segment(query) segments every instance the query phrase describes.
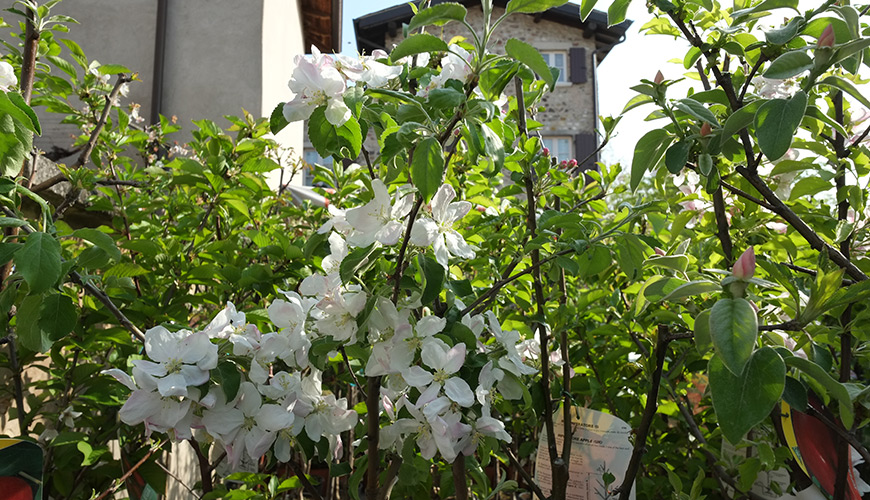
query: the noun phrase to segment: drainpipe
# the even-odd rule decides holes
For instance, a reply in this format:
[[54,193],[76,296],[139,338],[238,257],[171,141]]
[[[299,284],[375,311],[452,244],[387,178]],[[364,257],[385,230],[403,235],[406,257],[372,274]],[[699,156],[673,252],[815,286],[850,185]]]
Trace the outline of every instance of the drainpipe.
[[150,120],[152,124],[157,124],[160,120],[160,114],[162,110],[163,98],[163,88],[167,23],[168,0],[158,0],[155,40],[154,59]]

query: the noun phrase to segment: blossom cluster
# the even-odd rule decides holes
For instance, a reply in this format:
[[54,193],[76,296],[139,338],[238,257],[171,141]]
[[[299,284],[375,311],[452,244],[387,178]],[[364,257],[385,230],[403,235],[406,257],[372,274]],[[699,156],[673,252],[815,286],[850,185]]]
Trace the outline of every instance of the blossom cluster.
[[[460,200],[451,184],[440,185],[427,205],[415,204],[418,194],[410,184],[391,188],[380,179],[371,179],[368,202],[345,210],[328,205],[331,218],[318,232],[328,235],[329,253],[321,262],[322,272],[306,277],[295,291],[283,291],[266,309],[274,331],[263,333],[230,303],[201,331],[172,331],[160,325],[145,333],[145,359],[133,360],[131,374],[115,368],[106,372],[133,391],[120,412],[120,419],[128,425],[144,424],[147,433],[161,432],[181,441],[201,434],[223,447],[232,466],[237,467],[245,454],[255,461],[270,451],[278,461],[289,461],[295,444],[304,438],[316,444],[327,439],[334,457],[341,453],[340,433],[353,430],[359,419],[346,400],[323,388],[322,354],[311,355],[315,344],[338,350],[329,353],[331,360],[347,355],[344,347],[354,346],[362,364],[357,375],[382,378],[377,412],[371,413],[382,426],[381,448],[399,451],[412,439],[426,460],[438,455],[451,463],[460,453],[472,454],[484,438],[512,441],[493,404],[500,399],[519,400],[525,391],[521,377],[538,372],[530,363],[540,358],[540,348],[535,340],[523,340],[517,331],[504,331],[493,313],[460,317],[458,326],[426,309],[418,292],[391,298],[383,295],[384,288],[342,278],[342,264],[354,249],[381,248],[387,255],[402,242],[402,252],[431,254],[448,275],[452,259],[474,259],[475,250],[454,227],[472,210],[471,202]],[[290,85],[295,97],[282,108],[287,121],[303,120],[322,107],[327,120],[338,128],[352,115],[342,97],[349,85],[385,86],[400,74],[403,67],[384,64],[385,52],[355,59],[340,55],[324,55],[313,49],[313,56],[298,56]],[[439,72],[423,86],[422,94],[451,80],[465,80],[471,69],[471,54],[452,44]],[[454,335],[456,327],[471,334]],[[454,306],[464,309],[459,299]]]
[[[172,331],[159,325],[145,333],[145,359],[132,361],[132,376],[116,368],[106,372],[133,391],[120,412],[121,421],[131,425],[144,424],[147,432],[163,432],[180,441],[202,431],[225,448],[231,465],[237,466],[245,453],[256,461],[271,449],[278,460],[289,461],[294,440],[302,433],[315,443],[326,438],[335,454],[341,451],[340,433],[353,429],[359,418],[348,406],[347,400],[322,389],[322,374],[310,361],[311,344],[322,338],[343,345],[361,344],[369,355],[362,373],[368,377],[385,377],[380,396],[384,424],[381,448],[401,449],[406,439],[414,439],[424,459],[438,455],[450,462],[460,453],[472,454],[485,436],[511,442],[503,422],[493,415],[492,404],[496,397],[519,399],[524,394],[520,377],[538,371],[526,362],[539,358],[540,350],[535,341],[523,341],[517,331],[503,331],[493,312],[461,318],[462,325],[474,334],[475,342],[450,342],[445,332],[447,319],[425,313],[417,295],[394,302],[386,297],[373,297],[360,285],[341,282],[339,268],[352,248],[373,245],[398,245],[415,199],[411,191],[402,187],[391,197],[383,181],[373,180],[371,201],[348,211],[331,208],[333,218],[319,231],[328,232],[331,254],[322,260],[323,274],[314,274],[302,280],[297,291],[286,291],[266,309],[275,332],[263,333],[230,303],[201,331]],[[419,251],[431,251],[446,269],[451,258],[473,258],[474,250],[453,227],[472,208],[469,202],[456,201],[452,186],[442,185],[414,224],[409,243]],[[241,382],[235,394],[227,395],[225,384],[208,383],[226,378],[221,369],[239,370]],[[479,371],[462,370],[473,353],[485,356],[486,362]],[[366,335],[360,334],[359,317],[370,299],[374,306],[364,323]]]
[[372,55],[355,58],[340,54],[323,54],[313,45],[311,55],[297,55],[294,60],[295,67],[288,85],[295,97],[284,104],[283,113],[288,122],[308,119],[315,109],[325,105],[325,116],[330,123],[336,126],[341,126],[350,119],[352,113],[342,98],[349,85],[359,82],[372,87],[382,87],[402,73],[402,67],[387,65],[380,61],[389,57],[383,50],[377,50]]

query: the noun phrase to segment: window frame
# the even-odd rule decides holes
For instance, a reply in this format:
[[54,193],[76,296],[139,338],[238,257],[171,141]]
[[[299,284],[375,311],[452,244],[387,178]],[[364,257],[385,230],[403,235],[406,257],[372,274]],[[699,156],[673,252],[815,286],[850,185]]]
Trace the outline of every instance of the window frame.
[[[570,69],[569,50],[565,49],[538,49],[548,66],[556,67],[560,69],[560,75],[556,82],[556,86],[566,86],[572,84],[569,73]],[[555,65],[555,55],[563,55],[563,67],[560,68]],[[550,64],[552,60],[554,64]]]
[[[574,138],[568,135],[561,135],[556,134],[552,135],[542,135],[542,144],[549,149],[551,156],[556,156],[559,161],[566,161],[575,158],[575,150]],[[568,155],[564,157],[558,155],[554,148],[547,146],[547,141],[558,141],[559,140],[566,140],[568,145]],[[551,145],[555,145],[552,142]]]

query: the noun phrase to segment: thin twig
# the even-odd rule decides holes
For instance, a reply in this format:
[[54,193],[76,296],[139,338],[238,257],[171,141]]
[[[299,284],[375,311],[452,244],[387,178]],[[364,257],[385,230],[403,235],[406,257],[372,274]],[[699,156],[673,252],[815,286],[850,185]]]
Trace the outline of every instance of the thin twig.
[[[77,160],[71,167],[72,170],[77,170],[85,165],[100,136],[119,93],[122,85],[132,80],[128,75],[122,73],[117,76],[115,84],[110,93],[105,99],[105,104],[101,114],[87,142],[81,152]],[[66,211],[70,208],[77,198],[81,190],[78,186],[72,186],[62,202],[56,209],[53,218],[56,221],[60,219]]]
[[303,486],[305,490],[309,492],[313,496],[315,500],[322,500],[322,496],[320,494],[318,490],[310,481],[307,477],[305,473],[302,469],[300,465],[293,460],[292,459],[289,463],[294,472],[299,479]]
[[796,320],[790,320],[785,322],[776,324],[768,325],[759,325],[759,331],[772,331],[776,330],[789,331],[799,331],[803,329],[804,325],[800,322]]
[[515,468],[535,494],[539,500],[543,500],[548,498],[548,496],[544,494],[538,485],[524,468],[520,465],[519,461],[510,448],[503,442],[501,442],[502,449],[508,457],[511,464]]
[[653,353],[654,359],[650,360],[655,363],[651,384],[644,411],[641,418],[641,422],[637,430],[633,451],[625,474],[623,483],[619,487],[619,500],[628,500],[636,477],[640,469],[640,461],[646,450],[646,443],[649,432],[658,404],[658,394],[668,345],[671,339],[666,325],[659,325],[656,346]]
[[386,475],[384,483],[379,490],[378,496],[378,500],[385,500],[388,498],[389,494],[402,463],[402,458],[396,454],[391,459]]
[[191,494],[194,498],[198,498],[200,496],[192,489],[182,480],[176,475],[171,472],[170,469],[165,466],[158,461],[155,461],[155,464],[160,468],[170,477],[174,479]]
[[102,500],[114,492],[141,466],[146,462],[148,458],[164,444],[162,442],[157,445],[152,446],[148,453],[115,482],[111,487],[102,492],[102,494],[95,499],[97,500]]
[[[691,413],[681,401],[674,396],[674,400],[688,427],[690,432],[701,445],[699,449],[704,456],[709,466],[720,481],[726,483],[736,491],[740,490],[734,478],[730,476],[724,468],[717,464],[718,460],[715,455],[707,449],[707,441],[694,419]],[[741,493],[750,500],[765,500],[765,498],[751,491]],[[672,394],[674,389],[671,389]]]
[[452,465],[455,500],[468,500],[468,490],[466,474],[465,459],[465,455],[459,452]]
[[810,245],[814,249],[820,252],[824,251],[833,262],[846,270],[847,274],[857,281],[863,281],[868,279],[867,275],[853,264],[838,250],[826,242],[813,230],[793,211],[783,203],[759,176],[745,167],[737,166],[736,170],[753,185],[772,206],[772,211],[787,221]]
[[[76,271],[72,270],[67,274],[73,282],[80,285],[89,293],[103,303],[122,325],[136,337],[144,343],[144,333],[130,321],[111,300],[106,294],[87,281]],[[20,227],[25,233],[30,234],[37,232],[32,226],[26,224]],[[16,217],[15,213],[10,210],[6,207],[0,207],[4,214],[10,217]],[[62,258],[60,262],[65,262]]]
[[18,361],[16,346],[14,337],[11,335],[4,338],[8,344],[9,348],[9,360],[13,378],[14,394],[16,403],[17,417],[19,424],[19,431],[20,435],[24,436],[28,434],[28,429],[27,416],[24,405],[23,392],[23,385],[21,375],[21,368]]
[[367,397],[365,392],[364,392],[355,372],[351,367],[349,362],[349,358],[346,352],[344,344],[341,344],[339,347],[340,352],[344,360],[349,373],[350,373],[357,388],[362,392],[363,398]]

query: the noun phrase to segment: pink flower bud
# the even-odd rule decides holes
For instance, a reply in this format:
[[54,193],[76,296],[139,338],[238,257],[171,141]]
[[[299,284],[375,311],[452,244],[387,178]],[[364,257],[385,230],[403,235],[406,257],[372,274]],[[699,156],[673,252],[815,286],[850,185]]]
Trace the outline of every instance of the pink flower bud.
[[664,250],[658,247],[655,247],[654,250],[656,255],[661,256],[665,256],[666,254]]
[[544,147],[542,150],[542,154],[546,157],[549,157],[550,155],[550,151],[548,148]]
[[709,135],[711,133],[712,129],[711,125],[707,122],[704,122],[701,127],[700,129],[700,133],[701,137],[705,137]]
[[738,279],[743,280],[748,280],[753,277],[755,271],[756,261],[754,249],[751,245],[737,260],[732,269],[732,275]]
[[461,135],[461,130],[457,128],[458,129],[454,129],[453,134],[453,135],[458,137],[459,136]]
[[660,84],[663,82],[664,78],[664,76],[660,70],[659,70],[655,76],[654,81],[655,84]]
[[560,167],[567,167],[567,161],[563,160],[560,163]]
[[832,24],[828,24],[819,37],[817,46],[820,48],[827,47],[833,47],[836,42],[835,32]]
[[568,167],[570,167],[572,168],[577,166],[577,162],[576,159],[572,159],[568,161]]

